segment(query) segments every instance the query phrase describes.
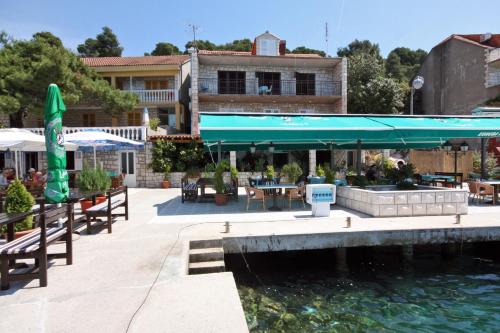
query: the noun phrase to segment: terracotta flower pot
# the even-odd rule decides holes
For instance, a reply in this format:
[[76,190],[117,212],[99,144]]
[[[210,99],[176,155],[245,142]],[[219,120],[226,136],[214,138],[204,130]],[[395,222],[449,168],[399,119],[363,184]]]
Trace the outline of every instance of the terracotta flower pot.
[[170,188],[171,184],[169,180],[163,180],[161,184],[163,186],[161,187],[167,189]]
[[215,194],[215,202],[217,206],[227,205],[227,195],[225,194]]
[[36,230],[40,228],[34,228],[36,229],[31,229],[20,231],[16,231],[14,235],[14,239],[17,239],[31,233]]
[[106,196],[96,196],[96,205],[104,202],[108,199],[107,198]]
[[92,207],[92,200],[82,200],[80,201],[81,209],[82,213],[85,213],[88,208]]

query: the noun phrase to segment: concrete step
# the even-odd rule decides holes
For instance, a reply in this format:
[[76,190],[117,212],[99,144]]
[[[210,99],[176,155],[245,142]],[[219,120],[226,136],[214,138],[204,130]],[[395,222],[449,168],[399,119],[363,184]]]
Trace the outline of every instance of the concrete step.
[[222,247],[222,239],[218,238],[220,239],[213,239],[195,240],[191,240],[190,243],[190,249],[194,249],[211,248]]
[[224,272],[225,270],[225,265],[224,261],[213,261],[209,262],[189,263],[189,274],[202,274],[213,273]]
[[189,262],[191,263],[204,262],[215,261],[219,261],[224,260],[224,252],[222,248],[220,247],[216,247],[218,248],[209,248],[197,249],[193,249],[189,251]]

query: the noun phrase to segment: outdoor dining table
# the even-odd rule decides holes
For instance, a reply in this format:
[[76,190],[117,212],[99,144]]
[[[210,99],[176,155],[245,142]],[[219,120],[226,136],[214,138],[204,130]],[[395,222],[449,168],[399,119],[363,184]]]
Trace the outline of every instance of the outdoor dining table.
[[284,183],[280,184],[273,184],[265,185],[267,184],[257,185],[255,187],[256,189],[267,190],[272,190],[273,194],[273,206],[269,207],[270,212],[271,211],[279,211],[283,210],[281,208],[277,206],[277,190],[282,189],[286,190],[287,189],[294,189],[298,188],[298,186],[293,184],[289,184]]
[[500,192],[500,180],[490,180],[488,181],[481,181],[481,183],[487,184],[492,186],[494,191],[493,192],[493,198],[492,203],[493,205],[497,205],[498,203],[498,195]]

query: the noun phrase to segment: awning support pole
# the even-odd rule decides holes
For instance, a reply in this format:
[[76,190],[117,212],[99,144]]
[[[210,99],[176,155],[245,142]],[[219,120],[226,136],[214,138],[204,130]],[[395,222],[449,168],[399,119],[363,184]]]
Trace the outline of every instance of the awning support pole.
[[361,140],[358,139],[357,144],[356,167],[357,175],[360,176],[361,176]]
[[220,163],[222,158],[221,143],[220,139],[217,143],[218,160],[218,163]]
[[334,150],[333,145],[334,144],[330,143],[330,169],[333,170],[334,170],[335,164],[335,157],[334,153],[335,154]]
[[487,178],[486,175],[485,165],[486,163],[486,154],[487,156],[486,149],[486,145],[487,139],[485,138],[481,138],[481,172],[480,170],[481,175],[480,176],[482,180]]

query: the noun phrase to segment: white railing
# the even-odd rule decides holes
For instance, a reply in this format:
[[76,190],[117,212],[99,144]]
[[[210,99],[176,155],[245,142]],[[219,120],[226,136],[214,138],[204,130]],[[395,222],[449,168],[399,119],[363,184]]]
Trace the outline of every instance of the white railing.
[[178,101],[178,93],[176,89],[163,89],[159,90],[130,90],[129,92],[135,93],[139,98],[141,102],[174,102]]
[[[66,134],[89,130],[99,130],[128,139],[138,141],[146,141],[146,126],[124,126],[122,127],[63,127],[63,133]],[[24,128],[36,134],[44,135],[44,128]]]

